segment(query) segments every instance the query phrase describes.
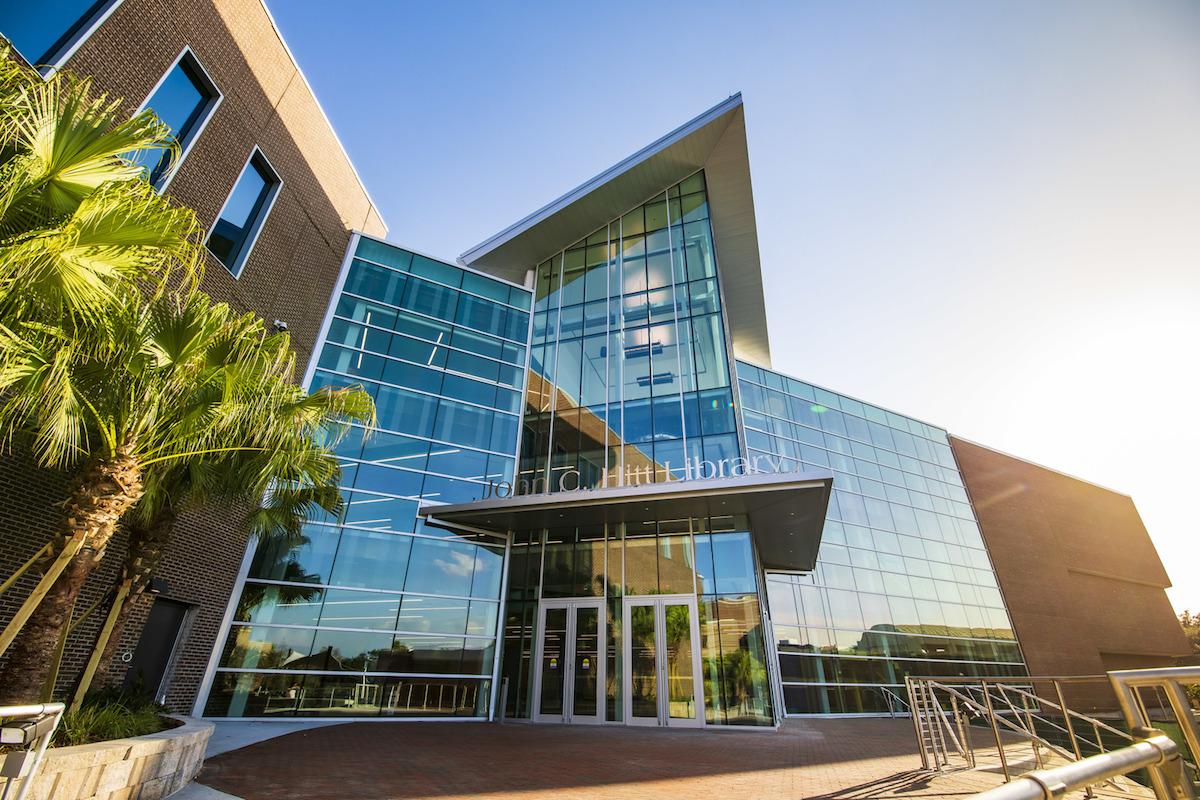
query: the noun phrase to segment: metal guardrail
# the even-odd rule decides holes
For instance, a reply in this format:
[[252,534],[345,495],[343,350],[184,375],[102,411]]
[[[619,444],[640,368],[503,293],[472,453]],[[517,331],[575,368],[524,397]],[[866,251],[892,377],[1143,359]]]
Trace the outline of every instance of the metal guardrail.
[[1056,800],[1068,792],[1087,788],[1115,777],[1144,768],[1169,771],[1176,776],[1170,785],[1180,791],[1168,795],[1175,800],[1185,800],[1196,797],[1191,791],[1190,781],[1183,779],[1184,769],[1177,744],[1165,735],[1160,733],[1129,747],[1098,755],[1049,770],[1041,770],[1026,774],[1002,786],[975,795],[973,800]]
[[[1008,756],[1002,741],[1002,733],[1012,735],[1029,744],[1038,769],[1046,767],[1048,758],[1056,757],[1065,761],[1074,761],[1108,750],[1103,736],[1132,743],[1133,736],[1102,721],[1067,708],[1063,688],[1091,684],[1108,694],[1108,683],[1103,676],[1082,677],[985,679],[955,678],[906,678],[912,717],[925,769],[939,770],[951,766],[951,756],[958,756],[966,767],[975,767],[975,749],[971,741],[972,720],[982,720],[989,726],[1005,779],[1013,779]],[[1051,686],[1053,698],[1035,693],[1034,685]]]
[[[906,679],[911,713],[924,768],[938,770],[949,765],[952,752],[962,758],[966,766],[975,766],[975,753],[970,741],[971,718],[983,718],[990,727],[1007,784],[976,796],[988,800],[1053,800],[1081,787],[1092,797],[1092,787],[1105,783],[1126,792],[1116,779],[1144,767],[1158,800],[1196,800],[1194,778],[1196,767],[1184,760],[1180,744],[1152,726],[1151,704],[1146,702],[1146,692],[1153,692],[1160,720],[1173,718],[1193,759],[1200,754],[1200,733],[1184,685],[1200,684],[1200,666],[1111,672],[1106,677],[1032,678],[989,680],[957,678]],[[1066,708],[1062,685],[1107,682],[1115,693],[1130,733],[1123,732],[1102,721]],[[1002,731],[1030,745],[1039,770],[1013,780],[1001,735]],[[1107,752],[1101,731],[1134,744]],[[1033,686],[1052,684],[1054,700],[1034,694]],[[1068,762],[1064,765],[1045,770],[1050,753]],[[1069,748],[1046,738],[1056,732],[1069,743]],[[1084,759],[1084,749],[1101,752]],[[1084,734],[1090,726],[1093,739]]]
[[[1200,758],[1200,733],[1184,685],[1200,684],[1200,667],[1178,667],[1155,669],[1118,671],[1107,673],[1125,719],[1133,731],[1150,727],[1150,715],[1141,690],[1148,689],[1164,693],[1174,717],[1193,759]],[[1193,774],[1190,778],[1184,768],[1182,779],[1160,767],[1150,767],[1148,771],[1152,785],[1159,800],[1185,797],[1191,800],[1196,797],[1193,784],[1196,768],[1190,764]],[[1187,794],[1181,794],[1181,786],[1187,790]]]
[[19,748],[0,756],[0,777],[4,782],[0,800],[8,800],[12,787],[17,786],[17,792],[11,800],[24,800],[47,747],[62,717],[65,707],[64,703],[50,703],[38,705],[0,707],[0,746]]
[[882,695],[888,707],[889,717],[894,718],[898,710],[902,713],[909,713],[909,703],[897,693],[886,687],[880,686],[878,689]]

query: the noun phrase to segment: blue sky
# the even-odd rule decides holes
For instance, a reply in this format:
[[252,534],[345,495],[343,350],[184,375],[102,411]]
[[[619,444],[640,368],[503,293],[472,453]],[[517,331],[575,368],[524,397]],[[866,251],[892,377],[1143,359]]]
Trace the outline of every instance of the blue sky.
[[958,435],[1132,495],[1176,585],[1169,595],[1178,609],[1200,609],[1200,540],[1193,500],[1197,480],[1200,310],[1200,4],[1190,0],[1099,0],[729,3],[345,3],[331,16],[328,3],[275,0],[270,9],[390,228],[390,240],[449,260],[737,91],[744,97],[774,365],[782,371],[941,426]]

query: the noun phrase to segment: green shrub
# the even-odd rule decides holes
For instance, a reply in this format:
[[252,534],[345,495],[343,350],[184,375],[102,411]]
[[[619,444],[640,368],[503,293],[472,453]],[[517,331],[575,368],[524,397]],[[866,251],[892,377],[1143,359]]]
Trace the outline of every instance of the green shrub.
[[140,682],[125,690],[108,687],[89,693],[77,711],[66,713],[55,732],[53,746],[69,746],[144,735],[161,731],[174,726],[174,722],[161,716],[171,710],[156,702]]
[[130,709],[120,705],[81,707],[77,712],[65,714],[56,731],[53,744],[57,746],[68,746],[138,736],[163,730],[167,727],[159,713],[152,708]]

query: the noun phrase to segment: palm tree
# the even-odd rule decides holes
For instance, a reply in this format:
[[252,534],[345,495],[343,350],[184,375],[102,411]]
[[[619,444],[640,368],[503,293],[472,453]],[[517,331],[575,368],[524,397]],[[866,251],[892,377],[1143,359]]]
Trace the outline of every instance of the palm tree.
[[[126,157],[139,151],[174,146],[169,129],[148,111],[128,120],[104,96],[92,97],[90,83],[62,72],[47,80],[8,59],[8,46],[0,41],[0,371],[22,368],[16,361],[25,350],[13,343],[38,323],[63,324],[61,336],[69,339],[75,326],[101,320],[120,288],[135,280],[157,294],[173,271],[182,268],[181,285],[191,286],[199,279],[199,230],[193,213],[157,195],[141,178],[143,171]],[[0,428],[0,449],[11,444],[15,428]],[[3,582],[6,588],[30,565]],[[8,638],[0,634],[0,652],[7,646]],[[49,585],[43,582],[35,592],[43,592]]]
[[7,48],[0,48],[0,326],[10,329],[24,319],[59,319],[65,312],[93,320],[101,318],[117,287],[136,279],[148,287],[162,287],[173,268],[182,268],[182,283],[192,284],[199,276],[199,229],[192,211],[175,206],[141,179],[145,171],[128,158],[140,151],[175,146],[168,127],[147,110],[129,120],[105,96],[92,97],[90,82],[62,72],[47,80],[7,59]]
[[[165,554],[177,519],[188,510],[215,505],[249,508],[242,523],[251,540],[258,543],[277,542],[289,549],[304,542],[303,523],[322,512],[338,514],[343,502],[339,489],[341,469],[335,456],[313,437],[296,428],[296,436],[286,443],[297,451],[294,458],[278,459],[251,447],[191,461],[157,472],[139,503],[127,519],[129,542],[110,611],[74,697],[78,703],[93,684],[103,685],[126,622]],[[289,408],[302,393],[299,387],[289,386],[279,407],[269,408],[255,419],[247,419],[247,435],[242,443],[252,445],[254,436],[264,425],[294,425]],[[336,403],[341,395],[328,391],[317,396]]]
[[[120,289],[104,318],[82,325],[69,316],[62,324],[24,323],[10,336],[0,333],[9,358],[0,368],[0,426],[26,429],[32,438],[35,455],[43,466],[77,467],[42,581],[0,638],[0,649],[9,645],[15,630],[25,625],[0,676],[0,703],[26,701],[38,694],[63,627],[68,622],[79,590],[102,556],[121,518],[151,489],[163,486],[163,471],[240,451],[260,454],[260,469],[300,480],[301,448],[294,447],[295,438],[335,438],[343,428],[340,417],[372,421],[374,409],[368,396],[357,390],[324,390],[308,395],[290,384],[294,362],[285,336],[264,337],[262,322],[252,315],[235,316],[227,305],[214,305],[204,294],[167,294],[147,302],[134,288]],[[262,424],[269,410],[282,408],[280,397],[288,397],[286,424]]]

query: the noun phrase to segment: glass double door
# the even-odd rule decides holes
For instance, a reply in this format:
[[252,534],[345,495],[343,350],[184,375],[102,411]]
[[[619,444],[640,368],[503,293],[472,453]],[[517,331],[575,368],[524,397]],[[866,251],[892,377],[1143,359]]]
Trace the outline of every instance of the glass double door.
[[603,598],[541,602],[539,609],[536,661],[538,673],[534,685],[538,687],[534,719],[543,722],[583,723],[599,723],[603,721],[604,661],[602,647],[605,640],[605,610]]
[[625,657],[623,661],[624,709],[626,724],[671,727],[699,727],[703,725],[703,690],[700,678],[699,639],[696,595],[653,595],[649,596],[626,596],[623,606],[623,642]]

